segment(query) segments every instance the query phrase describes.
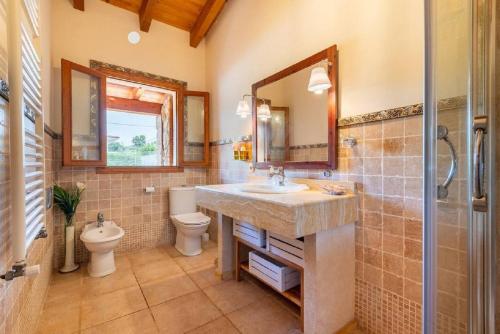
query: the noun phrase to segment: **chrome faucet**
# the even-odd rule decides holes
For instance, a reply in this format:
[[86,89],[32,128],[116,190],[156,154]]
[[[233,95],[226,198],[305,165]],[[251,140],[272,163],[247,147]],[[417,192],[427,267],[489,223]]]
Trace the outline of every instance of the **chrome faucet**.
[[104,223],[104,216],[102,212],[99,212],[97,215],[97,227],[103,227]]
[[279,176],[279,186],[285,186],[285,174],[284,167],[281,166],[277,168],[273,167],[275,166],[270,166],[269,173],[269,177],[272,178],[275,176]]

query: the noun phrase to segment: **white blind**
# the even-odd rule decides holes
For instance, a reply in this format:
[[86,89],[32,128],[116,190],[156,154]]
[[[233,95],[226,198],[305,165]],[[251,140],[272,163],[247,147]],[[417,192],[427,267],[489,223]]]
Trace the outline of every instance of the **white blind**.
[[26,248],[28,248],[44,224],[44,175],[43,171],[44,165],[43,128],[42,109],[41,74],[40,65],[40,59],[32,42],[30,36],[25,27],[21,23],[22,92],[23,100],[23,110],[25,119],[24,124],[24,161],[25,183],[25,211],[26,233]]
[[35,36],[39,36],[39,1],[37,0],[24,0],[25,9],[30,21]]

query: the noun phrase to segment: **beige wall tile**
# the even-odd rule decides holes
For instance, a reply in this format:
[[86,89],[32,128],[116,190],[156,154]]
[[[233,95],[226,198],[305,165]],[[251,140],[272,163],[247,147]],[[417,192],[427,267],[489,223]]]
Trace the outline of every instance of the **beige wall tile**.
[[386,289],[395,293],[402,296],[404,287],[403,286],[403,278],[399,276],[394,275],[388,272],[384,272],[383,275],[383,285],[384,289]]

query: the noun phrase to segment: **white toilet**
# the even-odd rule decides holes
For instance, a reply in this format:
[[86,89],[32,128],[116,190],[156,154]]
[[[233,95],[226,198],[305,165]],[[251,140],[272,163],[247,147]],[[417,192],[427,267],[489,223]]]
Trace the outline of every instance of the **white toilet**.
[[175,248],[181,253],[186,256],[194,256],[202,253],[201,238],[207,229],[210,222],[210,217],[196,211],[195,191],[195,187],[171,187],[169,191],[170,216],[177,230]]

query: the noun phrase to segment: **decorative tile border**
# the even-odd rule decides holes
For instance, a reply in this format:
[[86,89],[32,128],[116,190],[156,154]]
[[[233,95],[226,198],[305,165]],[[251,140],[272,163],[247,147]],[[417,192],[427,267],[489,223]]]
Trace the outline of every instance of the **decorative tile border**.
[[187,82],[158,75],[129,68],[121,66],[111,64],[95,60],[90,60],[90,68],[96,69],[103,68],[135,75],[140,75],[152,79],[170,83],[180,85],[187,88]]
[[[338,122],[339,127],[349,126],[359,124],[393,119],[412,116],[421,115],[423,114],[423,103],[396,108],[379,111],[356,116],[341,118]],[[465,106],[467,102],[466,96],[459,96],[440,100],[438,103],[438,110],[441,111]]]
[[323,148],[328,147],[328,143],[319,143],[315,144],[299,145],[290,146],[289,148],[290,150],[301,149],[318,148]]
[[7,101],[8,103],[9,99],[9,92],[10,92],[8,83],[5,80],[1,79],[0,80],[0,97]]
[[51,128],[46,124],[44,124],[44,132],[52,138],[55,139],[62,139],[62,135],[57,133]]
[[415,104],[413,105],[396,108],[379,111],[355,116],[347,117],[339,119],[338,124],[339,127],[348,126],[352,125],[372,122],[392,119],[411,116],[420,115],[423,113],[423,104]]

